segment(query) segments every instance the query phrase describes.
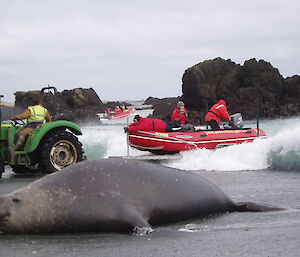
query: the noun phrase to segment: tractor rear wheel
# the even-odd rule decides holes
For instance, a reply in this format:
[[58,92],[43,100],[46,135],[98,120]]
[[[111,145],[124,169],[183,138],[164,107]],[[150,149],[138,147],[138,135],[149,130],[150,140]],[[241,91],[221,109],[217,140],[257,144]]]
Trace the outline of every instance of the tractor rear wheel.
[[78,138],[71,133],[63,130],[59,130],[51,134],[46,138],[41,146],[41,151],[40,168],[43,173],[51,173],[62,169],[70,165],[84,160],[83,153],[82,145],[79,141]]

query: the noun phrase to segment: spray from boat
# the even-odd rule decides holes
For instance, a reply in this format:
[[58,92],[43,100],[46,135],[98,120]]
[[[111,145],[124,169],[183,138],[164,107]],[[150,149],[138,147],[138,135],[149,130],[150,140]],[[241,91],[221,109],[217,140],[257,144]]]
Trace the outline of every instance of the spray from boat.
[[[294,124],[292,128],[282,128],[282,120],[275,121],[267,121],[263,124],[265,130],[271,134],[267,139],[256,139],[254,142],[231,146],[224,148],[213,150],[200,149],[192,151],[181,153],[182,158],[178,160],[173,160],[163,163],[165,165],[186,170],[230,171],[251,170],[260,170],[270,168],[274,170],[300,170],[300,120],[290,121]],[[127,154],[127,140],[123,130],[123,126],[92,126],[83,128],[83,136],[80,138],[83,143],[83,147],[88,157],[92,159],[101,158],[107,158],[110,156],[123,156]],[[142,155],[146,153],[130,148],[130,155]],[[270,129],[275,130],[276,125],[278,126],[275,132]]]
[[288,129],[284,129],[274,136],[266,139],[262,139],[258,138],[251,143],[244,143],[239,145],[235,145],[225,148],[213,150],[200,149],[189,152],[184,152],[181,159],[167,163],[165,165],[186,170],[230,171],[251,170],[261,170],[270,168],[274,170],[300,170],[300,122],[295,127]]

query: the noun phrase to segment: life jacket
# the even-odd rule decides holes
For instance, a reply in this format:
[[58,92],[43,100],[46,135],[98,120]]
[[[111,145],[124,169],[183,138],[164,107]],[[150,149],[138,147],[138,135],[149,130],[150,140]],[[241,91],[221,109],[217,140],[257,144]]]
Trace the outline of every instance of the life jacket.
[[[177,107],[176,107],[171,116],[171,120],[178,120],[176,119],[181,118],[180,123],[181,124],[186,124],[187,120],[187,116],[185,112],[180,112],[179,108]],[[186,108],[185,109],[186,111]]]
[[128,131],[130,132],[139,131],[137,130],[146,131],[150,131],[165,132],[166,130],[166,123],[163,121],[159,119],[143,118],[142,116],[139,121],[129,125],[128,127]]
[[221,99],[217,104],[213,105],[211,109],[208,112],[205,117],[205,121],[209,121],[214,120],[219,124],[222,119],[225,120],[230,120],[230,117],[227,110],[226,103],[225,101]]
[[28,108],[30,111],[30,116],[31,117],[27,118],[27,123],[35,122],[39,122],[43,123],[45,120],[47,109],[40,105],[37,105],[33,106],[28,106]]

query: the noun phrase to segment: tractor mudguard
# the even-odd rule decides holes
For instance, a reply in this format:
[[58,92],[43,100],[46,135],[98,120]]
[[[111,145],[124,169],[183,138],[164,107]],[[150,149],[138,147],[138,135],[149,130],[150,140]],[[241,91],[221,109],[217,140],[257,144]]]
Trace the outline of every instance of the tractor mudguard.
[[35,129],[34,131],[29,137],[26,141],[24,149],[24,153],[25,152],[29,153],[34,151],[39,145],[44,136],[48,136],[46,134],[50,133],[55,130],[64,130],[68,129],[69,130],[76,135],[82,135],[82,133],[80,127],[76,124],[75,123],[63,120],[58,120],[60,121],[56,121],[42,124],[40,128]]

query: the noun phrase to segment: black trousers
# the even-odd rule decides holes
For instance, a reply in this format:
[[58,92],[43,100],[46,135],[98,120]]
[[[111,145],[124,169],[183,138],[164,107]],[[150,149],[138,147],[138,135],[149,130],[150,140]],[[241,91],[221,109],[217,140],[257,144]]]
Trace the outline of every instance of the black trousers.
[[217,122],[215,121],[217,120],[209,120],[211,121],[207,121],[207,123],[211,128],[213,130],[220,130],[220,128]]

